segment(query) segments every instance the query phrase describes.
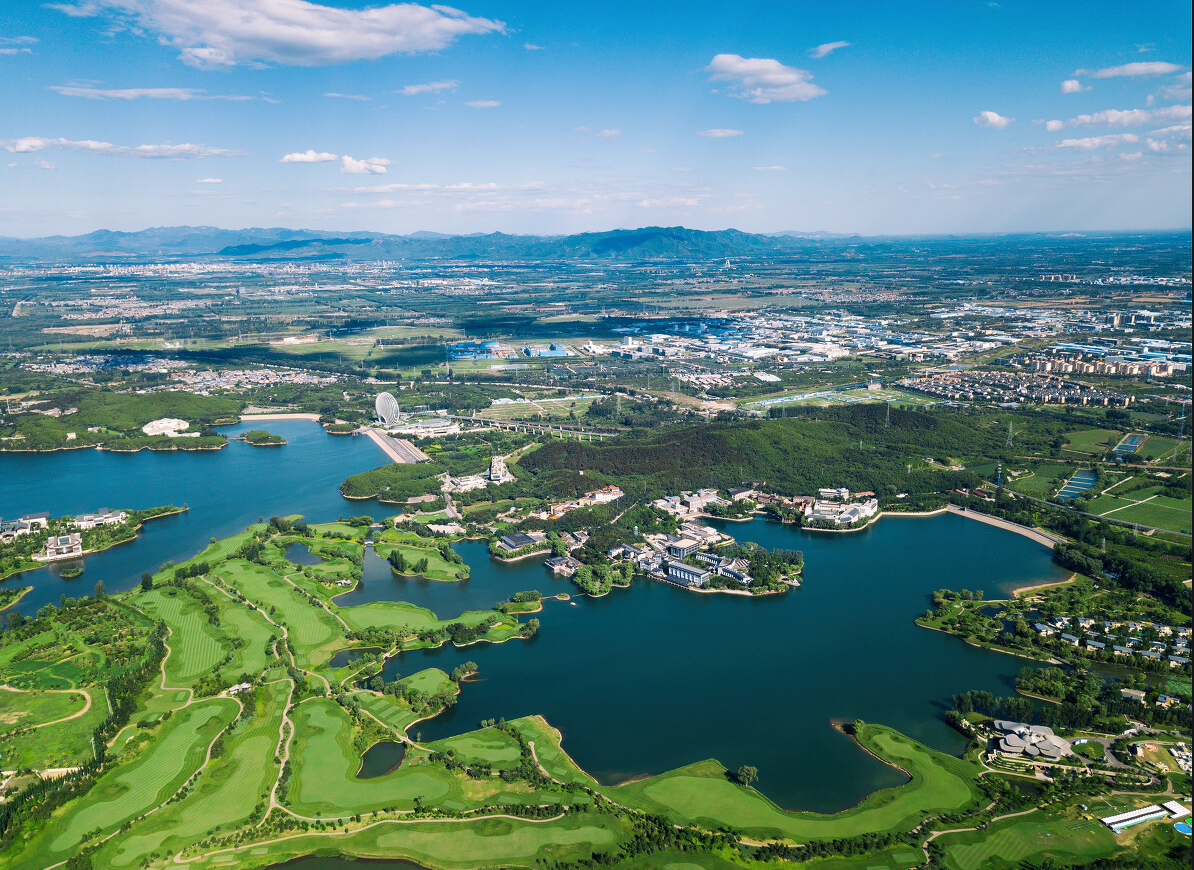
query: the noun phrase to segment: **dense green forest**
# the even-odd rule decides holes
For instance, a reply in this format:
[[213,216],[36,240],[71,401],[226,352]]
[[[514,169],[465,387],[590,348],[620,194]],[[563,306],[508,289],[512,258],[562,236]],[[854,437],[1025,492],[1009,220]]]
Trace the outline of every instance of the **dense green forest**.
[[728,488],[748,479],[765,480],[769,491],[804,495],[830,485],[893,496],[901,492],[915,493],[938,492],[979,484],[978,475],[926,466],[923,457],[935,455],[983,455],[983,447],[1000,440],[1000,429],[985,420],[980,428],[968,420],[892,409],[890,428],[884,429],[885,405],[852,407],[774,420],[668,428],[665,433],[622,439],[615,442],[552,442],[521,459],[520,465],[536,474],[565,471],[595,472],[647,497],[706,486]]

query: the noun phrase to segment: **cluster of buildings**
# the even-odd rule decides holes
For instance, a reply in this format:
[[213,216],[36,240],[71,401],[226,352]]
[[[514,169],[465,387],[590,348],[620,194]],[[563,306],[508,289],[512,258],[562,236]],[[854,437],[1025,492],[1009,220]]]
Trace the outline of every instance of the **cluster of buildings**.
[[836,489],[828,488],[819,489],[817,499],[805,503],[804,512],[804,520],[841,526],[849,526],[872,519],[879,512],[879,505],[874,492],[867,491],[852,493],[845,487]]
[[1134,401],[1134,396],[1099,389],[1054,375],[1012,373],[983,371],[951,371],[901,379],[897,383],[901,388],[953,401],[986,401],[1002,403],[1065,404],[1110,407],[1126,407]]
[[5,521],[0,517],[0,543],[10,544],[21,536],[49,528],[50,513],[40,512],[22,516],[16,520]]
[[446,492],[465,492],[484,488],[490,485],[498,485],[516,480],[515,476],[510,473],[503,457],[495,455],[491,458],[490,465],[487,471],[480,475],[472,475],[456,477],[449,477],[442,489]]
[[625,544],[609,549],[607,556],[616,561],[629,561],[647,576],[685,588],[705,588],[713,576],[728,578],[743,586],[750,586],[753,580],[748,571],[749,566],[745,560],[721,555],[714,548],[732,542],[732,538],[702,524],[685,522],[678,527],[676,534],[645,534],[643,545]]
[[1026,359],[1027,368],[1036,373],[1109,375],[1151,378],[1158,377],[1170,377],[1185,371],[1189,365],[1167,359],[1147,360],[1115,359],[1103,359],[1087,360],[1076,354],[1067,354],[1052,356],[1033,356]]
[[1003,720],[996,720],[991,724],[999,735],[994,739],[992,754],[997,754],[1007,757],[1047,762],[1057,762],[1064,756],[1072,753],[1071,744],[1059,737],[1047,726],[1035,725]]
[[258,368],[218,370],[184,370],[175,373],[171,388],[201,395],[208,395],[232,390],[237,391],[279,385],[326,385],[338,382],[337,376],[314,374],[303,370],[271,366],[263,366]]
[[[107,508],[102,508],[93,513],[80,514],[72,518],[64,518],[63,523],[69,530],[61,534],[50,534],[42,550],[32,556],[35,561],[58,561],[83,556],[82,531],[105,526],[122,524],[129,518],[125,511],[113,511]],[[22,536],[49,529],[51,518],[47,511],[25,515],[16,520],[8,521],[0,520],[0,543],[10,544]]]
[[[1178,668],[1190,665],[1190,650],[1191,628],[1147,624],[1128,621],[1124,622],[1101,621],[1090,617],[1074,617],[1057,616],[1035,623],[1032,628],[1042,638],[1051,638],[1098,654],[1109,649],[1116,656],[1137,657],[1141,660],[1167,661],[1170,667]],[[1149,628],[1157,639],[1146,641],[1142,636]]]
[[530,516],[540,519],[548,520],[557,519],[576,509],[606,504],[616,501],[624,496],[624,492],[616,485],[609,485],[592,491],[587,492],[578,498],[570,501],[552,504],[545,510],[534,512]]

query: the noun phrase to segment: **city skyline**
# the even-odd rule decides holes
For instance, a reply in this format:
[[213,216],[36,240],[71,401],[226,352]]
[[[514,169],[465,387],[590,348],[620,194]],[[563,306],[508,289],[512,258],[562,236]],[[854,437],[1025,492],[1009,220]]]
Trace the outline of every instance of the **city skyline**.
[[0,35],[5,203],[0,206],[0,235],[31,236],[164,225],[281,226],[405,233],[417,231],[557,234],[649,225],[888,234],[1185,228],[1190,225],[1190,11],[1187,4],[1162,3],[1138,10],[1107,3],[1074,8],[1057,3],[855,4],[826,9],[807,4],[756,3],[730,10],[713,4],[603,5],[601,14],[511,0],[467,3],[460,9],[413,4],[309,3],[298,0],[81,0],[47,5],[20,0]]

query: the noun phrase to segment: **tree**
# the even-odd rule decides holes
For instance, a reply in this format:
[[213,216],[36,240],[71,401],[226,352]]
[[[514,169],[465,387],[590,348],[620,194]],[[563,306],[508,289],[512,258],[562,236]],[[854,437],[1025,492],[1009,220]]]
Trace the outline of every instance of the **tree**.
[[148,572],[143,572],[141,576],[140,586],[143,591],[150,591],[153,587],[153,580],[152,575]]
[[737,770],[737,778],[739,782],[745,786],[749,787],[753,781],[757,779],[758,772],[756,767],[744,765]]
[[99,580],[95,585],[94,596],[95,598],[100,599],[105,597],[105,587],[103,581]]

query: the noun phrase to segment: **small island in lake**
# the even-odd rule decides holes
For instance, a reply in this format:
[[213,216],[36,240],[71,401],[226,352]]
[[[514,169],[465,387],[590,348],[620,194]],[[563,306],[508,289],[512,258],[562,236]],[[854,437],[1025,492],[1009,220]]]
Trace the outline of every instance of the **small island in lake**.
[[242,437],[245,442],[255,446],[281,446],[287,443],[281,436],[271,433],[265,430],[255,430],[247,430]]

